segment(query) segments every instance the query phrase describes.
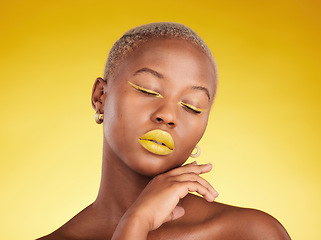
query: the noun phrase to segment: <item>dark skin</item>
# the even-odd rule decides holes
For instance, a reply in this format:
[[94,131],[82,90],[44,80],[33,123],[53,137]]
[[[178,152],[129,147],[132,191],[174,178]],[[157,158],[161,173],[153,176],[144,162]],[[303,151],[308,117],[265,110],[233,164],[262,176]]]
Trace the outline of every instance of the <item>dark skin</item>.
[[[99,78],[95,81],[92,97],[93,108],[104,114],[103,168],[100,189],[96,201],[85,209],[56,231],[42,239],[152,239],[253,239],[286,240],[290,238],[280,223],[269,215],[260,211],[225,205],[214,201],[218,194],[210,184],[200,176],[204,173],[211,172],[212,164],[199,165],[195,162],[187,165],[183,165],[205,132],[209,114],[215,95],[215,69],[212,59],[199,49],[190,43],[182,40],[168,39],[149,41],[132,52],[121,64],[114,78],[106,82]],[[145,149],[139,142],[139,137],[154,129],[163,130],[172,136],[175,147],[171,153],[166,155],[155,154]],[[133,83],[145,90],[135,88],[129,82]],[[190,193],[198,192],[203,198]],[[146,89],[153,92],[146,93]]]

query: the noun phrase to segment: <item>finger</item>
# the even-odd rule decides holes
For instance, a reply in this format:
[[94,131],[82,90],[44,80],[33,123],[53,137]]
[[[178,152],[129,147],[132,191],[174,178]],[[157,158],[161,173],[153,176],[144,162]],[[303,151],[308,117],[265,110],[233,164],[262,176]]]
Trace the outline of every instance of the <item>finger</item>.
[[188,187],[189,192],[196,192],[203,196],[208,202],[211,202],[215,200],[215,198],[209,190],[205,187],[199,183],[197,182],[189,182],[187,187]]
[[188,193],[189,192],[196,192],[200,194],[202,196],[209,202],[211,202],[215,200],[215,198],[209,190],[197,181],[190,181],[186,182],[179,182],[175,184],[179,187],[178,188],[176,191],[177,192],[180,199],[184,198]]
[[194,172],[192,173],[199,174],[206,173],[212,170],[212,164],[210,163],[206,164],[198,165],[191,164],[185,165],[181,167],[176,168],[172,170],[167,173],[170,176],[183,174],[182,173]]
[[171,213],[165,220],[165,222],[172,221],[177,219],[181,217],[185,214],[185,212],[184,208],[180,206],[176,206]]
[[198,165],[197,161],[193,161],[193,162],[183,165],[183,166],[192,165]]
[[172,178],[171,181],[185,182],[190,181],[196,181],[202,185],[209,190],[209,192],[214,196],[212,197],[217,198],[219,194],[218,193],[208,181],[198,175],[194,173],[187,173],[171,177]]

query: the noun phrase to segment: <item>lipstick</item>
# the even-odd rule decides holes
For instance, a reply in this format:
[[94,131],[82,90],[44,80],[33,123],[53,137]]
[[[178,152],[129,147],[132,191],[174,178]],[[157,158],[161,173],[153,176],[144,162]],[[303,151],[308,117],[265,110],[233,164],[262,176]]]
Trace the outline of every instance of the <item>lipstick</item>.
[[148,151],[157,155],[167,155],[171,153],[174,149],[174,144],[173,140],[171,136],[168,132],[158,129],[156,129],[148,132],[141,137],[139,139],[140,144]]

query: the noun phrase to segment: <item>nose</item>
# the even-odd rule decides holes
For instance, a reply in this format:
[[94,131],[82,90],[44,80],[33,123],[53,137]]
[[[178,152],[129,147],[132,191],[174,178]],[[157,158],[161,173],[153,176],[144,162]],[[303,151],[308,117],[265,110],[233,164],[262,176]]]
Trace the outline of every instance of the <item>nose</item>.
[[170,128],[175,128],[176,126],[176,115],[175,111],[174,106],[169,106],[169,104],[167,105],[163,105],[161,106],[152,114],[151,119],[154,122],[158,124],[164,124]]

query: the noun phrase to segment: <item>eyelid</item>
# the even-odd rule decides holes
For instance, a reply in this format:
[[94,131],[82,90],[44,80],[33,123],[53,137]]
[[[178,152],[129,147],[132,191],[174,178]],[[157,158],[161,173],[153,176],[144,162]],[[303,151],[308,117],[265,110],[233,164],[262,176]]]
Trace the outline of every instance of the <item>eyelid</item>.
[[192,105],[185,103],[181,101],[179,102],[178,103],[178,104],[184,107],[186,107],[194,111],[199,113],[207,111],[209,109],[204,109],[198,108]]
[[144,93],[147,93],[155,96],[156,97],[163,98],[163,96],[159,93],[152,90],[147,89],[139,86],[129,81],[128,82],[129,84],[136,89]]

